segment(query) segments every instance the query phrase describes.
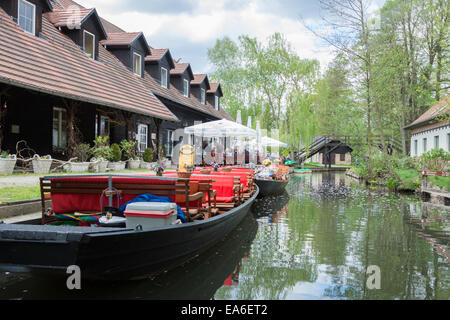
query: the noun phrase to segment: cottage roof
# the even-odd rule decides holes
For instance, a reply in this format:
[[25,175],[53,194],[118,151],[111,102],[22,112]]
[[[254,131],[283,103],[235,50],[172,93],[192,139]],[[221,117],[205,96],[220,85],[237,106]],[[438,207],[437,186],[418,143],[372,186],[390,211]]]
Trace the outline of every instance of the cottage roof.
[[72,41],[55,27],[44,15],[42,19],[42,38],[26,33],[8,16],[4,10],[0,8],[0,32],[2,36],[2,49],[0,53],[0,82],[71,99],[120,109],[163,119],[175,121],[179,120],[156,97],[153,93],[146,89],[142,79],[134,75],[113,55],[104,48],[99,46],[99,61],[91,59]]
[[443,98],[429,109],[422,115],[416,120],[405,128],[407,129],[411,129],[425,125],[434,120],[439,120],[439,118],[447,115],[450,111],[450,94],[449,94]]

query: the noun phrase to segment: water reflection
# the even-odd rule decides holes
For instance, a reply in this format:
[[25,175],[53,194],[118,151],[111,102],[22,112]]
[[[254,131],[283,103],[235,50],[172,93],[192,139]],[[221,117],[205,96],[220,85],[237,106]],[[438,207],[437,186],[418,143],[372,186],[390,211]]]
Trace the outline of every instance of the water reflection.
[[[258,213],[259,231],[253,243],[250,258],[244,261],[241,268],[239,285],[234,287],[222,287],[215,295],[216,299],[427,299],[450,299],[448,253],[449,233],[448,212],[441,212],[422,218],[422,204],[414,196],[400,196],[366,188],[349,179],[345,175],[332,173],[303,176],[294,179],[288,188],[290,197],[286,215],[269,212],[269,217],[263,218],[264,214]],[[367,290],[366,285],[367,280],[366,269],[371,265],[378,265],[382,272],[381,290]]]
[[190,262],[155,278],[141,281],[123,282],[83,282],[81,291],[68,291],[65,285],[66,279],[37,278],[26,275],[0,274],[0,299],[138,299],[161,300],[179,300],[183,299],[194,300],[207,300],[212,298],[217,290],[222,286],[229,275],[236,271],[236,267],[241,261],[243,257],[249,254],[251,244],[256,234],[259,225],[250,213],[237,228],[218,245]]
[[[243,223],[219,245],[191,262],[156,278],[145,281],[124,283],[84,283],[82,292],[69,292],[65,287],[65,279],[55,280],[32,278],[28,276],[0,275],[0,299],[224,299],[254,300],[265,299],[279,300],[286,299],[439,299],[448,300],[450,296],[449,250],[450,240],[450,212],[423,203],[413,196],[401,196],[376,189],[370,189],[348,178],[344,174],[324,173],[293,178],[284,195],[257,200],[252,209],[254,215],[248,215]],[[367,266],[376,265],[381,268],[381,290],[367,290]]]

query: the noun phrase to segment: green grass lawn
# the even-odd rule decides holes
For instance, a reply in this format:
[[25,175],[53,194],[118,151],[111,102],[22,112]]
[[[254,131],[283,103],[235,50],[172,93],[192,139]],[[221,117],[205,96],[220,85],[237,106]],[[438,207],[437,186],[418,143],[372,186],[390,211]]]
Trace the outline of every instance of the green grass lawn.
[[[421,176],[419,175],[417,170],[413,169],[398,169],[397,172],[401,181],[407,185],[412,186],[415,184],[420,184],[421,180]],[[450,191],[450,177],[440,177],[436,176],[434,177],[429,177],[429,181],[434,185],[440,188],[445,188]]]
[[437,177],[431,177],[429,178],[432,184],[440,188],[444,188],[443,187],[450,191],[450,177],[441,177],[435,176]]
[[0,203],[7,202],[11,202],[15,201],[35,199],[40,198],[40,188],[38,185],[36,186],[14,187],[0,188]]

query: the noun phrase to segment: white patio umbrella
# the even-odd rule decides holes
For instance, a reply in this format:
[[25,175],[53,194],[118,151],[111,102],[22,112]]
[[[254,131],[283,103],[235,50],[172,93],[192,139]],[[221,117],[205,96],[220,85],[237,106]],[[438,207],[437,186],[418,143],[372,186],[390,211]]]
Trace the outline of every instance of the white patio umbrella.
[[250,116],[248,117],[247,126],[248,128],[252,128],[252,117]]
[[272,138],[268,137],[262,137],[260,142],[262,146],[273,147],[280,147],[287,148],[288,146],[288,144],[282,142]]
[[236,119],[236,123],[241,124],[242,124],[242,121],[241,110],[238,110],[237,113]]
[[196,136],[211,138],[216,137],[245,137],[252,138],[256,137],[256,131],[252,129],[232,121],[221,119],[223,120],[214,121],[200,124],[185,128],[184,130],[186,134],[193,134]]

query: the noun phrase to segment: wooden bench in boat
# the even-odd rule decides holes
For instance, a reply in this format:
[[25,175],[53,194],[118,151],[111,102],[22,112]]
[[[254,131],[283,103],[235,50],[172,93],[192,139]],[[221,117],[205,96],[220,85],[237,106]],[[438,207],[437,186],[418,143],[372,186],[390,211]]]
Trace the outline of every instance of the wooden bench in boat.
[[[103,209],[101,201],[106,196],[108,196],[109,182],[109,176],[84,176],[79,177],[48,177],[40,178],[41,197],[42,205],[42,224],[46,224],[46,214],[47,210],[45,200],[52,199],[52,208],[55,213],[66,213],[70,212],[89,213],[101,213]],[[119,199],[114,195],[113,202],[119,206],[124,204],[138,196],[144,194],[149,194],[168,197],[182,208],[186,216],[187,223],[188,222],[203,218],[202,210],[202,200],[205,194],[199,191],[191,194],[191,185],[189,179],[152,177],[145,177],[111,176],[112,183],[112,187],[117,191]],[[106,205],[108,201],[106,197],[105,201]]]

